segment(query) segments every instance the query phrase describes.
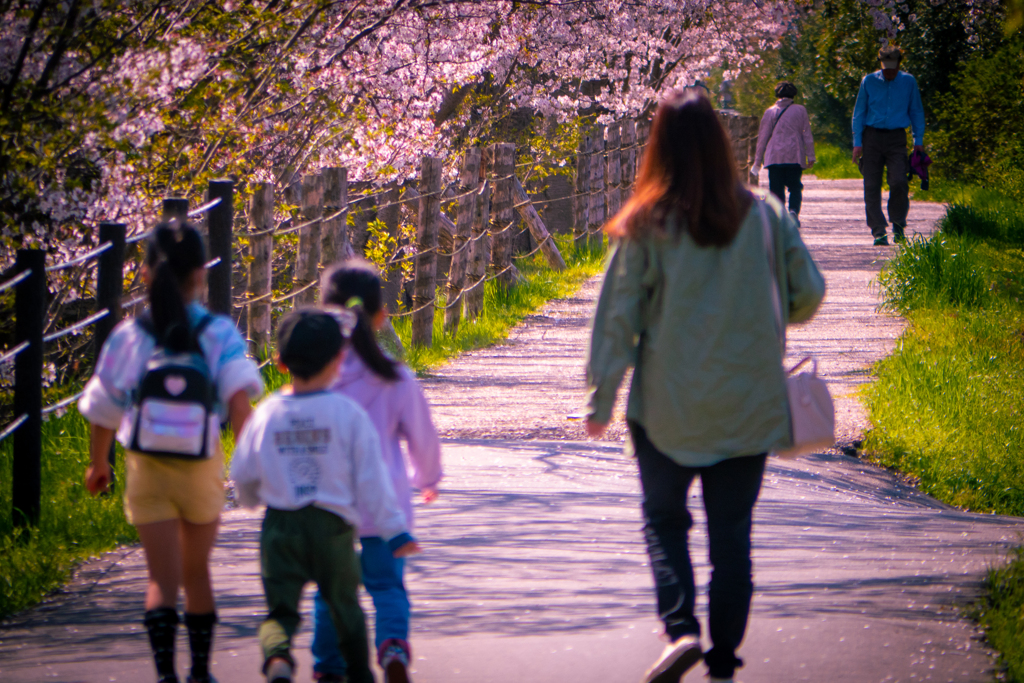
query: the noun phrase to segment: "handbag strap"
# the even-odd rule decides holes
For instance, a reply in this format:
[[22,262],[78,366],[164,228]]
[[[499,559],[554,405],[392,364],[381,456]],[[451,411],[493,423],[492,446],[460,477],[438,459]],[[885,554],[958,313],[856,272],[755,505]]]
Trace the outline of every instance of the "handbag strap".
[[787,110],[792,106],[792,102],[784,107],[776,117],[773,123],[767,139],[765,143],[764,154],[767,155],[768,147],[778,123]]
[[765,200],[756,200],[761,219],[763,240],[771,279],[770,288],[776,328],[783,354],[785,354],[785,339],[783,318],[777,278],[774,238],[767,212]]

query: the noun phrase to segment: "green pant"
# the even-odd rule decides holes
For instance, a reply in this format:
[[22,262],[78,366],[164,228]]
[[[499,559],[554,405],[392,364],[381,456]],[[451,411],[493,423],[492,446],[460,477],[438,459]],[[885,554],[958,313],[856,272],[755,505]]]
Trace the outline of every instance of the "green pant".
[[259,636],[265,660],[280,656],[293,663],[290,653],[291,640],[300,622],[298,607],[303,587],[309,581],[315,582],[328,606],[340,640],[339,646],[348,666],[348,678],[351,683],[374,683],[369,666],[368,645],[364,615],[358,602],[357,591],[360,580],[360,567],[354,547],[354,528],[339,516],[311,505],[295,511],[267,509],[261,532],[261,572],[269,613],[268,618],[260,625]]

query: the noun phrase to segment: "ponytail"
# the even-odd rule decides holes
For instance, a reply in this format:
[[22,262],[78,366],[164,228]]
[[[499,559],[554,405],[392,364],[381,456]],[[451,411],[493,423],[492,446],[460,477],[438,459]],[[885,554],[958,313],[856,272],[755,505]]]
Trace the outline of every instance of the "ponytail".
[[352,346],[364,363],[377,375],[386,380],[393,381],[398,379],[398,362],[391,358],[380,348],[372,327],[372,318],[383,308],[382,284],[374,266],[366,261],[354,259],[331,267],[324,275],[321,288],[321,304],[340,306],[357,313],[357,322],[350,339]]
[[194,343],[183,291],[184,287],[194,271],[203,267],[205,262],[205,251],[201,237],[193,225],[173,220],[156,225],[149,242],[146,263],[150,270],[151,277],[148,295],[153,328],[158,344],[173,352],[190,351]]

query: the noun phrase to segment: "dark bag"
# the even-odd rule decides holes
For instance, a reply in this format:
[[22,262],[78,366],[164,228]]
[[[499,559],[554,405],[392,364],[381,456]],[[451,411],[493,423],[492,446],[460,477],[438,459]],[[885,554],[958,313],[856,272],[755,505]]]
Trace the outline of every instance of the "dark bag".
[[[133,396],[137,410],[129,441],[129,449],[146,455],[203,461],[211,456],[208,445],[210,416],[215,413],[217,392],[209,368],[198,342],[199,335],[214,318],[211,314],[203,318],[192,332],[192,349],[184,352],[170,352],[158,342],[155,352],[146,365],[145,372]],[[143,315],[135,321],[144,331],[156,338],[151,319]]]

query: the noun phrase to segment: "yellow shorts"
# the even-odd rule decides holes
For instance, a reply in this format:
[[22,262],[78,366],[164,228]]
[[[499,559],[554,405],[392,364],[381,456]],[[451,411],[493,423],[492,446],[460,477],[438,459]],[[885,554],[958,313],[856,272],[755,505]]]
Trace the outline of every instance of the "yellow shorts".
[[225,504],[223,468],[223,455],[219,450],[209,459],[196,461],[150,456],[126,450],[126,465],[125,512],[130,523],[140,525],[176,519],[181,519],[194,524],[207,524],[217,520]]

